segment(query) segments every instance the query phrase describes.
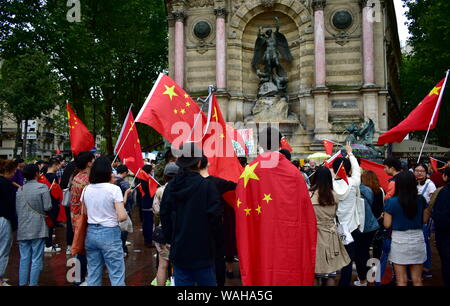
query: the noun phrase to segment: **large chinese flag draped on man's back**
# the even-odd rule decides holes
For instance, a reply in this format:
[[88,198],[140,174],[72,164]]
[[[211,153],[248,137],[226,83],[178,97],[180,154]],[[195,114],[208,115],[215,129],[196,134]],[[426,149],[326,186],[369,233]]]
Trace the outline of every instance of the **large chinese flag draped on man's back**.
[[[408,117],[393,128],[380,136],[378,141],[378,145],[383,145],[387,143],[402,142],[403,140],[409,132],[416,131],[427,130],[430,125],[435,110],[442,90],[444,89],[446,78],[442,79],[430,92],[408,116]],[[438,105],[437,110],[430,129],[434,129],[437,123],[440,105]]]
[[235,153],[232,142],[232,136],[235,132],[233,128],[227,127],[218,103],[216,98],[213,94],[211,104],[212,102],[211,109],[212,113],[208,131],[203,142],[204,155],[208,157],[209,164],[209,173],[214,176],[222,178],[236,183],[243,170]]
[[[201,111],[199,107],[186,92],[169,77],[164,74],[160,74],[144,104],[136,118],[136,122],[144,123],[154,128],[160,134],[170,142],[179,147],[183,141],[178,142],[180,138],[185,141],[189,139],[197,141],[201,139],[203,129],[206,121],[206,117]],[[182,123],[190,128],[184,136],[182,131],[177,129],[172,134],[172,128],[175,123]],[[189,137],[189,132],[194,126],[194,121],[196,129],[192,133],[192,137]],[[178,138],[177,144],[173,142]]]
[[78,155],[79,152],[92,150],[95,145],[93,136],[86,127],[81,121],[75,114],[67,102],[66,106],[68,114],[68,120],[70,135],[71,150],[74,155]]
[[[299,171],[281,154],[277,152],[266,152],[257,157],[252,163],[247,166],[242,174],[237,186],[235,207],[236,219],[236,235],[238,247],[239,259],[243,285],[247,286],[298,285],[312,286],[314,281],[317,231],[315,213],[309,195],[305,181]],[[266,167],[270,160],[279,162],[277,166],[270,168]]]
[[134,122],[134,118],[130,109],[127,115],[119,137],[117,141],[116,146],[114,150],[118,154],[123,164],[127,166],[134,174],[137,174],[138,170],[142,168],[144,165],[140,143],[138,133]]

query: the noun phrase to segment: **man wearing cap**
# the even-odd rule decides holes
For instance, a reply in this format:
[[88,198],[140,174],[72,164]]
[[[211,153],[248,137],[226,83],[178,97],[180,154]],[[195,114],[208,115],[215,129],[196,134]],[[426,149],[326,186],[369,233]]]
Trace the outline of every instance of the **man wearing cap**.
[[219,232],[220,218],[222,214],[220,197],[214,183],[202,177],[199,172],[208,162],[202,151],[193,143],[188,143],[183,146],[181,155],[176,163],[181,168],[179,174],[167,185],[162,198],[160,208],[160,213],[162,228],[165,240],[171,246],[169,258],[174,268],[175,286],[192,286],[196,284],[200,286],[216,286],[214,262],[215,258],[215,246]]

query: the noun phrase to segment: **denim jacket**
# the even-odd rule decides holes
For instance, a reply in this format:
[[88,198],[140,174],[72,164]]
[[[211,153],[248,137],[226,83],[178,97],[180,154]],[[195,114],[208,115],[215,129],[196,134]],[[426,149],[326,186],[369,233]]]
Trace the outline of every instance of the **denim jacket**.
[[374,215],[373,215],[371,207],[372,207],[374,200],[374,196],[372,190],[368,187],[362,184],[360,186],[361,197],[364,199],[365,205],[365,214],[364,233],[371,232],[377,230],[379,227],[379,225]]

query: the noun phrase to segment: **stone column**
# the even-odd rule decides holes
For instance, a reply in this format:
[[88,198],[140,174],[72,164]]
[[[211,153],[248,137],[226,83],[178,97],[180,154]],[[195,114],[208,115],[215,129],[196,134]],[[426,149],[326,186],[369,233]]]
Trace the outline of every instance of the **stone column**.
[[227,10],[223,7],[218,7],[213,10],[216,16],[216,84],[218,91],[226,91],[226,81],[227,77],[226,64],[226,36],[225,21],[227,14]]
[[[328,102],[329,91],[326,87],[326,70],[325,47],[325,37],[324,14],[324,9],[326,5],[326,0],[315,0],[311,3],[314,10],[314,27],[315,49],[315,88],[312,92],[314,99],[314,132],[316,140],[320,142],[321,139],[326,137],[327,133],[329,133],[328,112],[328,108],[329,100]],[[313,142],[312,146],[314,146]]]
[[325,47],[325,38],[324,15],[324,9],[326,4],[326,0],[314,0],[312,4],[314,11],[314,27],[315,49],[315,84],[316,88],[324,88],[326,83],[326,70]]
[[174,68],[174,74],[175,82],[182,87],[184,86],[185,56],[184,33],[184,21],[186,17],[186,14],[184,10],[177,10],[172,13],[175,20],[175,45]]
[[363,55],[364,87],[369,87],[375,85],[374,67],[374,33],[373,24],[374,26],[373,8],[370,1],[366,0],[361,0],[360,3],[362,7],[362,35]]

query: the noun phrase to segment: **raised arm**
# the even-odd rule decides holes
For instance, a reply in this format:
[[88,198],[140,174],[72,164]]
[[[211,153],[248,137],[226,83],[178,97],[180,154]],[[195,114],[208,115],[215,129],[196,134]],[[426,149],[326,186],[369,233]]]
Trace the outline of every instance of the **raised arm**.
[[352,148],[350,144],[351,143],[347,143],[346,148],[347,154],[348,154],[351,165],[352,173],[351,177],[357,187],[358,186],[361,184],[361,172],[360,167],[356,158],[353,154],[352,152]]

